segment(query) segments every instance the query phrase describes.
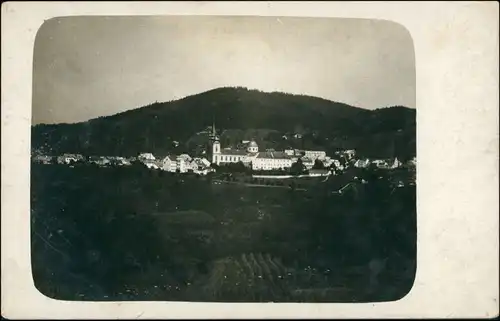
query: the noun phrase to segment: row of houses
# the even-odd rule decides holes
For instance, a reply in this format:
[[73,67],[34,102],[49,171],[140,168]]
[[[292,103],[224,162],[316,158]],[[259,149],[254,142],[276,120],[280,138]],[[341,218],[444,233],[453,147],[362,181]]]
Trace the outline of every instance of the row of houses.
[[51,164],[53,163],[69,165],[79,162],[83,162],[91,164],[95,164],[101,166],[130,166],[136,160],[140,162],[150,169],[159,169],[171,172],[178,172],[182,173],[191,172],[204,175],[212,171],[211,164],[206,158],[193,158],[186,154],[176,155],[169,155],[165,157],[157,159],[152,153],[142,153],[135,157],[126,158],[119,156],[94,156],[86,157],[79,154],[65,154],[58,156],[37,155],[32,158],[35,163],[46,164]]
[[170,172],[176,172],[181,173],[192,172],[198,174],[205,175],[215,170],[211,167],[211,163],[205,158],[194,157],[194,158],[187,154],[175,155],[169,155],[162,158],[157,159],[152,153],[143,153],[138,156],[138,160],[142,162],[146,167],[153,169],[159,169]]
[[37,155],[33,157],[33,161],[37,163],[46,164],[56,163],[59,164],[72,164],[78,162],[85,162],[92,163],[100,165],[131,165],[131,160],[124,157],[114,156],[94,156],[86,157],[82,155],[78,154],[64,154],[59,156]]
[[[325,168],[334,168],[341,171],[352,165],[357,168],[366,168],[374,164],[377,168],[386,169],[393,169],[403,166],[402,162],[397,159],[355,159],[355,152],[351,150],[335,152],[336,158],[328,157],[324,151],[312,151],[286,150],[282,152],[268,151],[259,153],[252,160],[250,164],[253,170],[265,170],[282,169],[291,167],[299,158],[307,170],[312,170],[315,164],[318,160],[322,162]],[[49,164],[55,161],[59,164],[70,164],[76,162],[86,162],[104,166],[112,165],[125,166],[131,165],[133,161],[138,160],[149,168],[181,173],[192,172],[205,175],[214,170],[211,166],[211,162],[205,158],[195,157],[194,158],[187,154],[175,155],[168,155],[164,157],[157,158],[151,153],[142,153],[135,157],[128,158],[117,156],[92,156],[87,158],[78,154],[65,154],[55,157],[43,155],[38,155],[34,157],[34,161],[38,163]],[[416,157],[408,162],[407,166],[416,166]],[[344,157],[347,162],[341,162],[338,156]],[[233,161],[225,160],[220,163],[227,163]],[[229,157],[227,153],[221,156]]]
[[[354,162],[354,167],[361,168],[367,168],[372,165],[380,169],[393,169],[398,168],[404,165],[397,157],[393,159],[374,159],[372,160],[368,158],[364,159],[359,159]],[[415,166],[416,166],[416,159],[415,157],[409,161],[406,165],[410,167]]]

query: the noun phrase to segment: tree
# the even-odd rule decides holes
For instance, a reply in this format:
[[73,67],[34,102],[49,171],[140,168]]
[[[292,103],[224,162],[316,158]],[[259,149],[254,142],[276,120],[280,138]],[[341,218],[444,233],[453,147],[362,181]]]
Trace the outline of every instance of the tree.
[[312,168],[315,169],[323,169],[325,168],[324,164],[321,160],[317,159],[316,159]]
[[339,168],[338,170],[337,166],[335,162],[332,162],[330,166],[329,167],[329,168],[332,172],[336,174],[337,172],[338,174]]
[[248,169],[242,161],[237,162],[234,166],[235,172],[242,173],[248,172]]
[[341,166],[345,168],[348,163],[347,159],[345,155],[341,156],[343,157],[340,157],[339,161]]
[[306,167],[303,163],[300,157],[297,161],[298,162],[293,163],[290,169],[290,173],[293,175],[298,175],[302,174],[306,171]]

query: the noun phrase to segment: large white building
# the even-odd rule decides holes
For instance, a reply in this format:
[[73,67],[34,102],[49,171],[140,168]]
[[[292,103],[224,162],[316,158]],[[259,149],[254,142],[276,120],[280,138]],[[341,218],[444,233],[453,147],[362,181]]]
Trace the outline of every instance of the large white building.
[[305,150],[304,152],[304,156],[313,160],[319,159],[320,160],[324,160],[326,157],[326,152],[324,151],[313,151]]
[[236,163],[241,162],[252,168],[254,170],[264,170],[283,169],[291,167],[293,160],[291,156],[283,152],[265,151],[267,152],[259,152],[259,148],[256,142],[252,141],[247,142],[246,149],[238,149],[226,148],[222,149],[220,142],[215,130],[215,126],[213,126],[210,141],[210,158],[213,164],[222,165],[220,164]]
[[283,152],[259,152],[256,157],[252,159],[252,170],[264,170],[283,169],[290,168],[293,162],[292,157]]

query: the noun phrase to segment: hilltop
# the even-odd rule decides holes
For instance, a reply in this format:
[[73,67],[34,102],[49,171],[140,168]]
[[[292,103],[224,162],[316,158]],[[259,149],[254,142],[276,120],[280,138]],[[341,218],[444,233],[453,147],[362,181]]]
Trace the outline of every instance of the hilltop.
[[[407,158],[415,156],[416,122],[416,110],[400,106],[387,107],[374,110],[368,110],[316,97],[275,92],[269,93],[238,87],[222,87],[169,102],[159,102],[110,116],[101,117],[84,122],[69,124],[41,124],[32,127],[32,150],[49,154],[78,153],[86,155],[111,155],[134,156],[145,151],[157,154],[192,150],[196,144],[203,144],[203,139],[196,139],[196,135],[211,125],[214,119],[219,130],[226,130],[224,139],[228,142],[233,142],[230,133],[239,131],[241,137],[251,131],[258,136],[259,143],[265,143],[267,147],[281,147],[286,145],[305,148],[320,148],[329,151],[341,148],[356,148],[359,154],[371,157],[396,157]],[[297,133],[303,136],[299,139],[283,139],[283,135],[290,136]],[[173,141],[181,142],[176,151]]]

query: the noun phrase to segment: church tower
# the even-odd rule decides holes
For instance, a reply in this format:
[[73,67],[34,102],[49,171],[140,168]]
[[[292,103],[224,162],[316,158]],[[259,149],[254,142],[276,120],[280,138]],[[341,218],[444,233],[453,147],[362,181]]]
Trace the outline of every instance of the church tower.
[[209,151],[211,159],[209,160],[213,163],[219,165],[220,161],[221,148],[219,138],[217,135],[215,127],[215,123],[213,123],[212,128],[209,139]]
[[258,146],[257,144],[253,139],[249,144],[247,148],[247,152],[250,153],[254,153],[252,154],[258,153]]

